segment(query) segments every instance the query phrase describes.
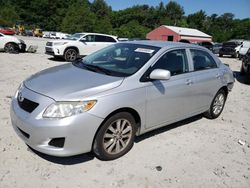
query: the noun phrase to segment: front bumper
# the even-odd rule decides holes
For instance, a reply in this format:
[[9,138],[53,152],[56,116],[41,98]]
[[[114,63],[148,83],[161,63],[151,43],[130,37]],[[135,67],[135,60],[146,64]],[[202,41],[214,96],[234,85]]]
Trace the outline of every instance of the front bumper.
[[[25,111],[19,106],[16,96],[12,100],[10,114],[13,127],[16,132],[23,141],[32,148],[38,151],[49,155],[58,156],[70,156],[88,152],[92,150],[92,145],[95,134],[103,119],[92,115],[87,113],[85,113],[61,119],[46,119],[42,118],[43,112],[48,105],[55,101],[51,99],[42,95],[40,95],[26,88],[22,92],[23,97],[27,98],[30,100],[39,102],[39,106],[31,113]],[[56,147],[49,144],[51,140],[57,138],[63,138],[65,139],[64,143],[62,147]]]
[[64,51],[64,50],[65,49],[60,46],[46,46],[45,49],[45,53],[49,55],[58,56],[63,56],[64,54],[63,55]]

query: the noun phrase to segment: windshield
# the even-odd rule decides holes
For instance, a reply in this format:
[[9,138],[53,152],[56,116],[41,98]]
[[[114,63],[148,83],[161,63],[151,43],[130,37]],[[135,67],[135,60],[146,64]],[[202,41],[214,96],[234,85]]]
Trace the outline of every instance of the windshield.
[[97,72],[113,76],[124,77],[129,76],[133,74],[139,70],[160,48],[158,47],[143,45],[124,43],[116,43],[118,44],[111,45],[88,56],[87,56],[79,61],[74,63],[75,66]]
[[80,33],[76,33],[74,34],[69,36],[65,39],[72,40],[77,40],[81,38],[81,37],[85,35],[86,34]]

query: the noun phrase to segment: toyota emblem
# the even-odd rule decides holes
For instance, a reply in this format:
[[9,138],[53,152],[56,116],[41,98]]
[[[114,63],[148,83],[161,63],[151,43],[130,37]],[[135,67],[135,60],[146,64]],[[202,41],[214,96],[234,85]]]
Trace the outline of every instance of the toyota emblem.
[[23,102],[24,101],[24,97],[23,97],[21,92],[19,92],[18,94],[18,98],[17,96],[19,102]]

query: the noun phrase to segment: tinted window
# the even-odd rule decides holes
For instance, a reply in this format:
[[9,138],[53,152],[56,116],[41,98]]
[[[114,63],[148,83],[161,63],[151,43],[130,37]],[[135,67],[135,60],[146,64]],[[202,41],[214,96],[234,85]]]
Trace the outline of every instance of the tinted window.
[[169,70],[172,76],[175,75],[183,73],[188,72],[188,63],[186,53],[184,49],[180,49],[182,50],[174,50],[170,52],[168,52],[159,59],[153,67],[153,69],[162,69]]
[[86,42],[95,42],[95,35],[88,35],[84,37],[86,40]]
[[207,52],[198,50],[190,50],[191,52],[192,57],[194,66],[194,71],[203,70],[207,69],[216,68],[217,66],[216,62],[214,60]]
[[111,37],[108,37],[107,35],[106,40],[108,42],[116,42],[116,40]]
[[106,36],[98,35],[95,36],[95,41],[98,42],[106,42]]

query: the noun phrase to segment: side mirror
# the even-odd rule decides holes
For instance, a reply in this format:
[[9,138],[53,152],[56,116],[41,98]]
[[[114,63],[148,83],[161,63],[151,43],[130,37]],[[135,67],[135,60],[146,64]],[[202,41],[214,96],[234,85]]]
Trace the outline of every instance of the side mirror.
[[171,75],[170,71],[162,69],[156,69],[154,70],[150,73],[149,78],[153,80],[166,80],[170,79]]
[[81,38],[80,41],[82,42],[86,42],[88,40],[85,38]]

